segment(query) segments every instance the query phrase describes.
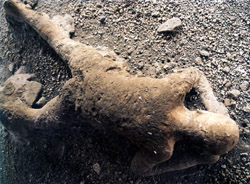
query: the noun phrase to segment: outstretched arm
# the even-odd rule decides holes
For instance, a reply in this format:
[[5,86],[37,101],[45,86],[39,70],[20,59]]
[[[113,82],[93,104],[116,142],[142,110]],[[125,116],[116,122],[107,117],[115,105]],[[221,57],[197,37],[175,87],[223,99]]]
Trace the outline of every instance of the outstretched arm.
[[202,72],[195,68],[191,67],[191,68],[184,69],[183,71],[176,73],[171,74],[169,77],[174,81],[180,81],[180,87],[181,93],[185,94],[189,92],[193,88],[197,90],[200,94],[203,103],[208,111],[221,114],[226,115],[228,116],[228,112],[225,106],[221,103],[217,101],[217,99],[214,94],[210,84],[206,77]]
[[43,108],[37,109],[31,108],[39,93],[42,85],[37,82],[27,80],[32,76],[28,74],[19,74],[11,77],[5,82],[3,87],[0,87],[0,119],[3,125],[11,132],[16,136],[22,138],[29,137],[31,132],[35,130],[43,130],[41,131],[61,129],[69,124],[65,118],[68,106],[63,103],[63,96],[58,96],[48,102]]

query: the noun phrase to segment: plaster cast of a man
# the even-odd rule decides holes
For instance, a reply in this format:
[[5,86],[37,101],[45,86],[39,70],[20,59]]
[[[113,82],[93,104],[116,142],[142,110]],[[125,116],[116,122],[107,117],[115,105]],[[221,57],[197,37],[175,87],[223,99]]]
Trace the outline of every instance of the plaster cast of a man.
[[[151,175],[169,171],[185,169],[198,164],[211,164],[217,161],[220,155],[228,152],[237,144],[239,137],[238,126],[228,115],[226,108],[217,101],[207,80],[203,73],[194,68],[189,68],[177,73],[173,73],[162,79],[157,79],[146,77],[139,77],[127,72],[127,64],[120,62],[115,62],[111,59],[102,55],[94,49],[71,39],[68,32],[50,19],[48,15],[36,12],[20,2],[15,0],[7,0],[4,5],[7,16],[28,24],[38,32],[68,65],[73,76],[63,87],[61,93],[38,110],[31,107],[42,87],[39,83],[27,80],[32,76],[28,74],[14,75],[8,79],[0,89],[0,109],[1,121],[7,129],[16,136],[22,138],[32,138],[32,131],[44,131],[70,127],[75,113],[82,121],[86,121],[95,127],[110,128],[129,139],[138,146],[139,150],[134,157],[131,164],[132,171],[139,174]],[[159,170],[155,170],[157,165],[171,159],[175,143],[184,139],[188,140],[199,146],[199,154],[195,157],[183,156],[178,163],[172,163]],[[196,89],[200,94],[207,111],[191,111],[184,106],[184,97],[192,88]]]

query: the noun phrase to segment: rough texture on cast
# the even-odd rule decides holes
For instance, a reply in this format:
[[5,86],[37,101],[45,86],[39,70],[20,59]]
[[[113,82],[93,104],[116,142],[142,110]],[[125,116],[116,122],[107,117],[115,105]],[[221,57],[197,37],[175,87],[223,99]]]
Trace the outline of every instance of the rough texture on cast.
[[[56,97],[39,109],[31,108],[41,88],[40,83],[28,81],[31,76],[27,74],[21,74],[10,77],[0,89],[0,115],[2,123],[13,134],[22,138],[32,138],[32,131],[44,131],[59,130],[66,127],[70,127],[75,113],[82,121],[86,121],[95,127],[102,128],[110,128],[129,139],[138,146],[139,150],[132,161],[131,168],[135,173],[149,175],[158,174],[164,172],[184,169],[199,164],[210,164],[216,162],[222,154],[227,153],[237,144],[239,137],[238,127],[234,121],[229,118],[226,108],[218,102],[204,74],[195,68],[191,68],[169,75],[163,79],[157,79],[146,77],[138,77],[127,72],[127,64],[120,62],[114,62],[110,57],[105,57],[96,50],[78,42],[70,39],[68,29],[64,29],[50,19],[48,15],[35,12],[18,1],[8,0],[4,5],[7,16],[28,24],[35,29],[62,58],[68,64],[73,76],[64,86],[60,95]],[[182,156],[177,163],[172,163],[156,170],[154,166],[171,159],[175,143],[183,139],[187,139],[199,146],[199,153],[196,157],[188,156]],[[200,92],[202,100],[208,111],[191,111],[184,107],[184,96],[193,88]]]

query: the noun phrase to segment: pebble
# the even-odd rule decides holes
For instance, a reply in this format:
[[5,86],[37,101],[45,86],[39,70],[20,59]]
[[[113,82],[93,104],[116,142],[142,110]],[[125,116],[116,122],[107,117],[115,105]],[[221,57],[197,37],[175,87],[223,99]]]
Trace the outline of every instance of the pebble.
[[249,106],[245,106],[245,108],[244,106],[242,110],[245,112],[249,113],[250,111],[250,107]]
[[240,88],[244,91],[248,90],[249,84],[249,82],[248,81],[244,81],[240,86]]
[[106,17],[104,16],[100,16],[99,20],[101,24],[104,24],[106,19]]
[[174,18],[168,20],[164,23],[160,25],[157,31],[160,33],[165,32],[170,32],[175,30],[176,28],[181,26],[182,24],[181,20],[178,18],[174,17]]
[[97,163],[96,162],[93,166],[93,170],[99,175],[101,170],[100,165]]
[[236,103],[234,100],[230,99],[225,99],[224,102],[225,106],[229,106],[237,104]]
[[246,152],[242,153],[240,153],[240,156],[248,156],[248,153]]
[[161,14],[157,11],[153,11],[155,12],[152,12],[152,17],[159,17],[160,15]]
[[84,180],[79,183],[81,184],[85,184],[85,181]]
[[201,63],[202,65],[202,58],[201,57],[197,57],[196,59],[195,57],[195,63],[200,65]]
[[13,72],[14,70],[14,64],[12,63],[10,64],[9,64],[8,68],[10,72]]
[[228,59],[233,59],[233,56],[229,53],[226,54],[226,55]]
[[27,104],[27,105],[32,106],[33,102],[35,101],[41,90],[42,86],[40,83],[33,81],[29,82],[26,86],[25,84],[25,91],[23,93],[22,98],[25,99],[25,100]]
[[234,89],[230,91],[229,90],[228,95],[233,97],[235,98],[238,98],[240,94],[240,91],[235,89]]
[[221,165],[221,168],[226,169],[226,165]]
[[225,87],[229,87],[233,84],[232,83],[231,81],[227,81],[225,84]]
[[201,56],[208,57],[210,56],[209,52],[208,52],[204,50],[200,50],[199,52]]
[[222,71],[226,73],[229,73],[230,72],[230,68],[227,66],[223,68],[222,67]]

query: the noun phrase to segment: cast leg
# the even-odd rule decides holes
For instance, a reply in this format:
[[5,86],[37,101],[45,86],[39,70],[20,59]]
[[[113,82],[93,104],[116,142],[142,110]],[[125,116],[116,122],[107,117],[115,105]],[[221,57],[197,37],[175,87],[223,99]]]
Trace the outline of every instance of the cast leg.
[[103,56],[96,50],[78,42],[73,40],[69,36],[69,32],[64,29],[57,24],[52,21],[47,14],[42,14],[34,11],[30,9],[18,0],[5,0],[4,7],[7,15],[19,21],[25,22],[35,29],[42,38],[48,42],[48,43],[63,60],[68,63],[70,68],[74,70],[78,70],[80,68],[89,68],[88,65],[92,65],[97,63],[103,60]]
[[170,159],[173,153],[173,152],[175,141],[171,140],[169,142],[168,140],[167,146],[162,150],[156,150],[158,151],[150,150],[139,150],[134,157],[131,163],[131,169],[134,173],[138,174],[142,174],[150,172],[154,166],[158,164],[166,161]]
[[219,160],[219,156],[217,155],[211,155],[207,154],[199,155],[192,153],[185,153],[177,156],[176,155],[174,159],[171,159],[168,161],[159,165],[160,166],[156,166],[151,170],[150,171],[145,173],[144,176],[150,176],[164,173],[168,172],[181,170],[196,166],[196,165],[205,164],[212,164],[218,161]]

